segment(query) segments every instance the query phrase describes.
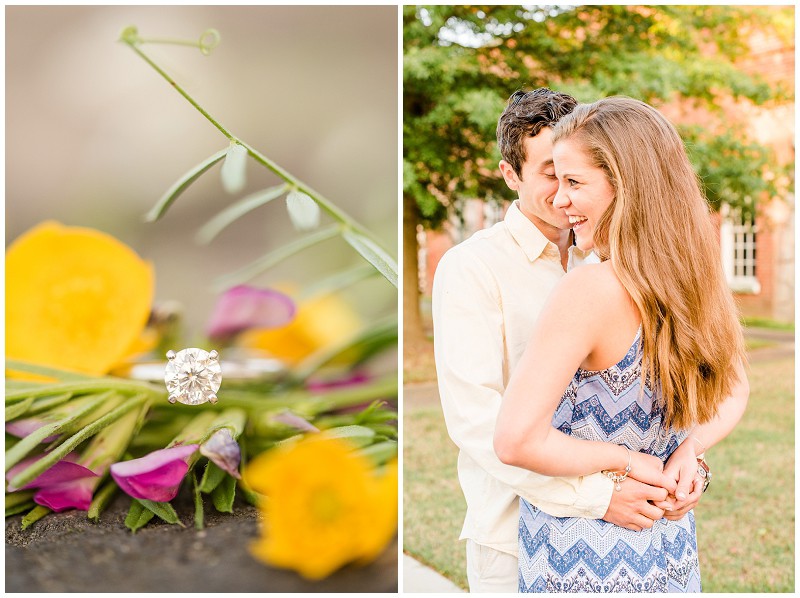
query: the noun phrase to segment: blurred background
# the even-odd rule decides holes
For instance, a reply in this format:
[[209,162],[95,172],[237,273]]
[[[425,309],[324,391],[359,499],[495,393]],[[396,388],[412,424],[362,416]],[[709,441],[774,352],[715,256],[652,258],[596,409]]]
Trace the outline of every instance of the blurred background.
[[[254,211],[222,232],[208,247],[194,241],[197,230],[215,214],[245,195],[280,183],[279,179],[249,159],[247,188],[235,196],[222,190],[217,164],[183,194],[161,221],[146,225],[142,217],[180,176],[210,155],[228,146],[228,141],[149,66],[118,40],[122,28],[135,24],[143,38],[164,37],[197,40],[208,27],[217,29],[222,42],[206,57],[197,48],[148,44],[142,48],[227,129],[332,201],[372,232],[392,256],[397,256],[397,7],[167,6],[14,6],[6,8],[6,244],[43,219],[97,228],[122,240],[156,266],[156,301],[176,300],[184,306],[187,336],[201,334],[216,296],[210,282],[297,238],[282,198]],[[324,275],[365,262],[338,237],[298,254],[253,281],[260,285],[307,286]],[[396,290],[379,276],[353,286],[347,298],[365,318],[396,310]]]
[[[794,484],[795,154],[795,10],[793,6],[673,5],[583,5],[463,6],[403,6],[403,184],[404,552],[466,589],[464,545],[458,539],[466,508],[456,474],[457,449],[446,433],[436,382],[430,312],[431,286],[439,259],[449,248],[501,220],[514,195],[500,176],[495,136],[497,121],[513,91],[544,86],[571,94],[582,103],[613,95],[627,95],[653,104],[678,127],[703,186],[719,231],[721,265],[742,314],[750,365],[750,400],[746,414],[733,433],[709,453],[715,480],[697,509],[698,540],[704,592],[792,591],[794,587]],[[769,494],[759,487],[760,471],[771,471]],[[406,592],[414,582],[406,576]]]

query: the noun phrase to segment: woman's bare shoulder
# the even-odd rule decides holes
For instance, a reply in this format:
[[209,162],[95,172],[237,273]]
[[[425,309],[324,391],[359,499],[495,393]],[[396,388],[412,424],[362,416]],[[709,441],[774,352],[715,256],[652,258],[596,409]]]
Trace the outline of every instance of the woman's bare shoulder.
[[563,286],[566,292],[574,292],[581,291],[593,298],[608,297],[618,298],[622,295],[628,294],[617,276],[610,261],[605,261],[597,264],[586,264],[573,269],[565,275],[559,286]]

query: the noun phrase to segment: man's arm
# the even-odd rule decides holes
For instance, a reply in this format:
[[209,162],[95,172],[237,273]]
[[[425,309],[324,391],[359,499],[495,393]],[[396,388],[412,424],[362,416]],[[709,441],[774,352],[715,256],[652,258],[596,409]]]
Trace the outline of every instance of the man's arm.
[[610,480],[598,473],[587,476],[566,478],[547,477],[501,463],[494,452],[493,435],[504,388],[504,362],[503,321],[499,294],[491,272],[480,260],[462,247],[445,255],[438,265],[433,290],[434,343],[440,394],[448,432],[457,446],[493,477],[511,487],[517,494],[553,516],[601,518],[609,511],[613,486]]

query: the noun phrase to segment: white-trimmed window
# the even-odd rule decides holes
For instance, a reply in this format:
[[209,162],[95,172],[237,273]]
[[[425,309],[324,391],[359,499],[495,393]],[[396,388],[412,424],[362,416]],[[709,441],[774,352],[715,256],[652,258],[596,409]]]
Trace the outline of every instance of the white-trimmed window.
[[757,229],[753,215],[743,216],[740,210],[734,209],[724,203],[721,210],[721,253],[723,268],[729,286],[734,292],[756,294],[760,292],[760,285],[757,278],[756,263],[756,243]]

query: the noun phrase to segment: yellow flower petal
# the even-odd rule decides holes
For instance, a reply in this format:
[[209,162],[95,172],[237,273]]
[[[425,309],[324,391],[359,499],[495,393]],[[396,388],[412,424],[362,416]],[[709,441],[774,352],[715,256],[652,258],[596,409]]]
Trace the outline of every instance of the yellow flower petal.
[[239,340],[241,345],[263,349],[293,365],[295,365],[313,353],[353,334],[361,328],[361,322],[357,315],[341,297],[329,294],[320,296],[300,304],[293,322],[279,329],[268,329],[245,332]]
[[67,227],[55,222],[45,222],[24,233],[8,249],[6,255],[6,351],[9,358],[93,374],[104,374],[125,355],[146,324],[153,296],[153,275],[151,266],[136,255],[131,249],[107,234],[87,228]]
[[313,437],[288,447],[273,449],[253,460],[245,470],[244,479],[249,486],[267,496],[263,509],[265,520],[265,535],[250,548],[256,557],[274,566],[294,569],[309,579],[322,579],[350,562],[366,563],[378,556],[395,533],[397,524],[397,472],[395,464],[382,476],[377,476],[370,462],[353,451],[352,446],[339,439],[317,439]]

